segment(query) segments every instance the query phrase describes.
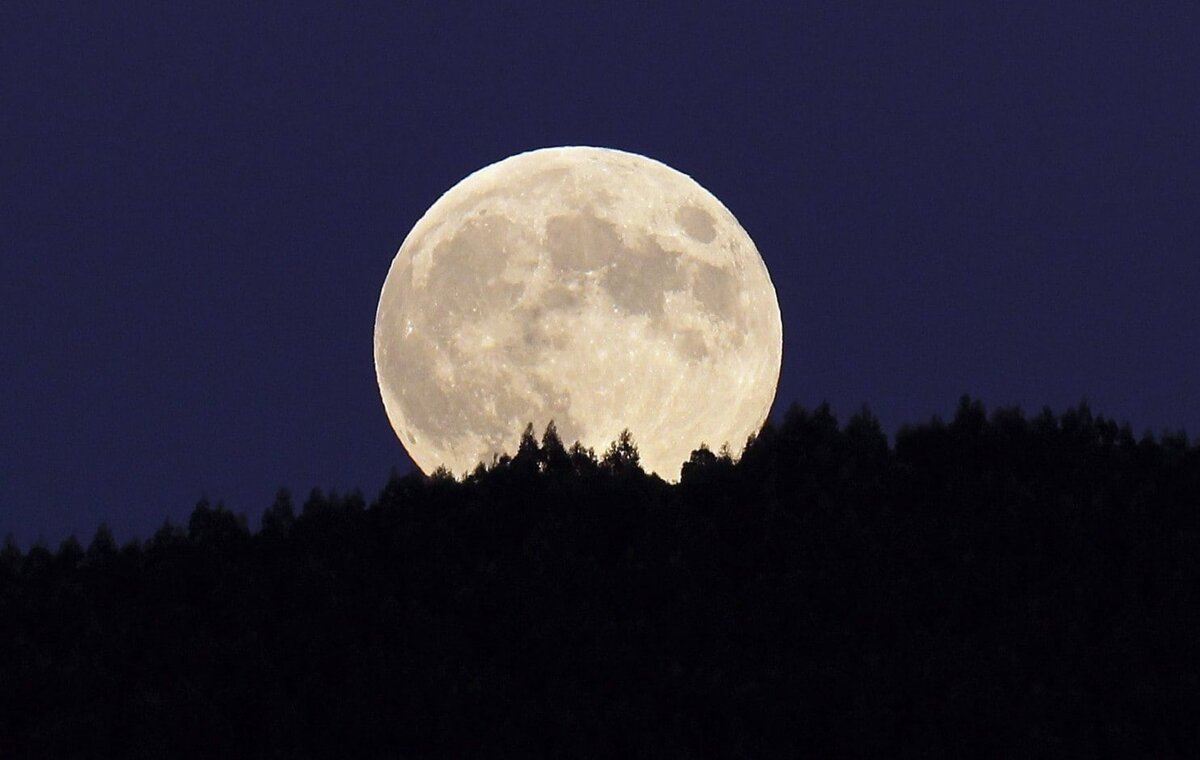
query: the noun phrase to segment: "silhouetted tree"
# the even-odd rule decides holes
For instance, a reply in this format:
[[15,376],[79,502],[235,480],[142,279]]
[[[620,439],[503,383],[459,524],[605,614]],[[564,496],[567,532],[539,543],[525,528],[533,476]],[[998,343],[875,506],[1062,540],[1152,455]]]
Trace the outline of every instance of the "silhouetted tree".
[[61,570],[66,571],[74,570],[85,557],[85,551],[79,542],[73,535],[61,542],[56,560]]
[[274,538],[286,538],[295,522],[295,516],[290,491],[284,487],[277,492],[274,502],[263,514],[261,528],[261,534]]
[[602,459],[601,464],[604,468],[618,474],[641,473],[640,464],[640,456],[632,435],[628,429],[623,429],[619,435],[618,439],[611,444]]
[[545,471],[553,473],[565,473],[571,469],[571,460],[558,433],[555,423],[552,419],[547,425],[543,434],[541,444],[541,458]]
[[598,469],[598,463],[594,451],[589,447],[584,447],[579,441],[575,441],[569,451],[569,457],[574,471],[578,476],[583,477],[594,475]]
[[102,565],[112,560],[117,554],[117,545],[114,537],[107,524],[102,523],[98,528],[86,552],[86,561],[91,565]]
[[516,475],[525,480],[531,479],[540,471],[542,464],[541,452],[534,431],[532,423],[528,423],[519,440],[518,449],[509,466]]
[[155,533],[150,540],[148,548],[152,550],[171,551],[187,544],[188,534],[180,527],[175,525],[168,519]]
[[196,545],[212,549],[219,552],[240,550],[244,548],[249,537],[245,517],[231,512],[220,501],[215,507],[211,507],[206,499],[202,499],[195,507],[189,519],[188,528],[189,539]]
[[681,466],[681,482],[688,483],[704,478],[705,474],[712,471],[715,467],[717,462],[717,457],[708,447],[705,443],[701,443],[697,449],[693,450],[688,460]]
[[17,573],[19,569],[19,565],[23,555],[16,543],[15,539],[12,533],[6,535],[3,548],[0,551],[0,571],[5,571],[13,575]]

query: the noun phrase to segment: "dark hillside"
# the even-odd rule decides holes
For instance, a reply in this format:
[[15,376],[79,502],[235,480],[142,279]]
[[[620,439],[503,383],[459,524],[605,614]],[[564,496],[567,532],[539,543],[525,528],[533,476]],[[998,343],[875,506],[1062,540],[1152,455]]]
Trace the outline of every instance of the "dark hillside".
[[676,487],[642,473],[629,437],[600,456],[528,433],[519,452],[459,482],[447,476],[392,478],[376,500],[314,492],[297,507],[282,491],[256,533],[221,505],[198,504],[185,529],[167,525],[146,542],[119,547],[103,527],[86,548],[70,539],[57,550],[5,548],[0,555],[0,757],[468,757],[472,756],[793,757],[803,754],[1190,756],[1200,745],[1194,710],[1200,691],[1200,449],[1178,434],[1141,438],[1084,407],[1030,418],[963,399],[954,420],[905,428],[892,446],[866,410],[840,426],[827,409],[790,409],[778,427],[768,427],[737,462],[704,448],[693,453]]

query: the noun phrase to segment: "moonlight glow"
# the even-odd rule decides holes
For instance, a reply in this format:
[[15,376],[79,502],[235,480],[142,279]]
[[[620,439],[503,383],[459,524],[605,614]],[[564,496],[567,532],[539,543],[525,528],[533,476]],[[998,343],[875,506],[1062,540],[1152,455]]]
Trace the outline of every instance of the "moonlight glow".
[[576,440],[601,452],[626,427],[635,435],[644,468],[674,481],[689,453],[703,442],[714,448],[727,443],[737,451],[764,423],[774,396],[781,362],[782,328],[775,292],[758,249],[728,210],[694,180],[650,158],[609,149],[572,147],[539,150],[514,156],[473,173],[445,193],[412,228],[390,267],[377,310],[374,349],[378,381],[388,418],[415,463],[428,473],[442,463],[459,475],[503,452],[514,453],[523,427],[531,421],[539,434],[552,419],[567,446]]

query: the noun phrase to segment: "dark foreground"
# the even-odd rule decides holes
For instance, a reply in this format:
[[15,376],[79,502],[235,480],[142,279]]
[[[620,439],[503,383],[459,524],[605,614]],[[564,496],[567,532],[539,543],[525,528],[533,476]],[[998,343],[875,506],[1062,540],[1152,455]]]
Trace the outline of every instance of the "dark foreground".
[[694,454],[678,487],[642,474],[629,441],[600,458],[527,437],[519,455],[460,483],[442,476],[394,478],[375,501],[313,493],[295,516],[285,493],[266,513],[257,534],[220,506],[198,505],[185,530],[166,526],[147,542],[118,548],[103,528],[86,550],[69,540],[59,550],[6,548],[0,556],[0,757],[469,757],[473,756],[790,757],[804,754],[1194,756],[1200,744],[1196,707],[1200,681],[1200,450],[1181,435],[1140,438],[1083,408],[1032,419],[964,400],[953,422],[906,429],[892,447],[865,412],[841,429],[827,411],[790,410],[780,428],[766,430],[737,464],[704,450]]

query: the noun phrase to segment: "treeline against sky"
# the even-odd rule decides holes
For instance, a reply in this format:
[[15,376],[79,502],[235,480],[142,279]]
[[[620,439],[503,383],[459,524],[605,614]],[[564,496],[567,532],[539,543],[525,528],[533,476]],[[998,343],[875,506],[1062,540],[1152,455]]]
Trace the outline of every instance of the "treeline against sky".
[[184,528],[166,525],[148,540],[119,547],[104,528],[89,543],[0,551],[0,757],[793,757],[805,754],[1174,756],[1194,754],[1200,734],[1194,711],[1200,689],[1200,452],[1182,433],[1140,437],[1084,407],[1030,417],[963,398],[953,419],[904,428],[892,445],[865,409],[841,426],[826,408],[793,408],[749,445],[739,460],[702,448],[693,453],[676,486],[641,472],[634,439],[625,437],[600,456],[528,430],[517,453],[460,481],[446,475],[393,477],[375,500],[315,492],[297,505],[282,491],[253,533],[243,518],[202,501]]

